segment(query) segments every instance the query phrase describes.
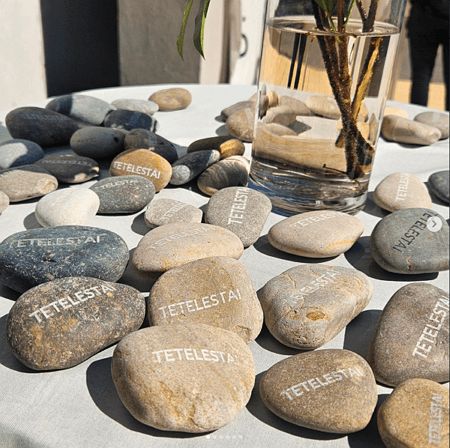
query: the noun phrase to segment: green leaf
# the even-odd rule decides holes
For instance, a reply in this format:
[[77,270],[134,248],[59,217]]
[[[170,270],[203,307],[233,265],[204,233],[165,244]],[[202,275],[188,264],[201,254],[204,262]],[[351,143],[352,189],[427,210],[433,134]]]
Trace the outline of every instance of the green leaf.
[[177,40],[177,46],[178,52],[181,58],[183,59],[183,51],[185,38],[185,34],[189,17],[190,16],[193,4],[193,0],[187,0],[184,8],[182,21],[180,31]]
[[210,0],[201,0],[199,4],[199,8],[195,20],[194,38],[194,43],[195,47],[202,57],[204,57],[204,33],[205,25],[207,14],[209,8]]

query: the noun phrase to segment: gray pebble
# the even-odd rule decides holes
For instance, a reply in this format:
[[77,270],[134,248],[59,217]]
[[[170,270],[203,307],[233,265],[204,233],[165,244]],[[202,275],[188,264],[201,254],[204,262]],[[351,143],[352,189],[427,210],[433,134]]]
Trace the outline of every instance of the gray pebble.
[[159,106],[155,102],[147,100],[135,99],[119,99],[112,102],[112,105],[119,109],[123,110],[127,110],[144,113],[148,115],[152,115],[159,110]]
[[32,164],[45,156],[42,149],[38,144],[28,140],[18,139],[12,139],[4,142],[0,144],[0,170],[18,166]]
[[230,134],[240,140],[244,142],[252,142],[254,137],[255,108],[246,108],[238,111],[229,116],[226,122],[227,127]]
[[132,149],[149,149],[167,160],[171,164],[175,162],[178,158],[177,150],[173,143],[161,136],[151,131],[144,129],[134,129],[125,136],[124,145],[125,150]]
[[70,141],[71,148],[76,154],[98,160],[108,158],[112,158],[124,150],[124,141],[125,135],[121,130],[101,127],[86,127],[74,133]]
[[425,146],[431,145],[437,142],[441,137],[441,133],[439,129],[425,124],[398,116],[392,115],[388,115],[384,117],[382,125],[382,135],[387,140],[402,143]]
[[428,181],[428,184],[432,193],[436,195],[440,200],[446,202],[447,204],[450,203],[450,197],[449,174],[449,170],[437,172],[431,175]]
[[449,136],[449,113],[426,111],[428,112],[423,112],[417,115],[414,119],[415,121],[431,126],[440,130],[441,134],[441,139],[447,139]]
[[220,160],[220,152],[215,150],[209,151],[201,151],[187,154],[176,161],[173,165],[172,177],[170,181],[171,185],[184,185],[198,176],[212,164]]
[[188,204],[172,199],[163,198],[152,201],[149,205],[145,213],[145,223],[151,228],[153,228],[172,223],[201,223],[203,215],[203,212],[198,208]]
[[125,130],[130,131],[134,129],[148,129],[153,131],[156,130],[156,121],[150,116],[144,113],[127,110],[114,110],[107,115],[104,122],[104,126],[106,127]]

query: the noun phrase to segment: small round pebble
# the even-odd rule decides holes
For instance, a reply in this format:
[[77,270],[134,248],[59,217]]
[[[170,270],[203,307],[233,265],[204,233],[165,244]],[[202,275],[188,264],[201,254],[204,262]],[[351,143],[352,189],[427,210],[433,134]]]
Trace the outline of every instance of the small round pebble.
[[6,169],[18,166],[32,164],[44,157],[44,152],[38,144],[28,140],[18,139],[11,139],[0,144],[0,170]]
[[108,128],[112,128],[130,131],[134,129],[144,129],[155,130],[156,126],[156,121],[150,116],[146,113],[138,112],[135,111],[118,109],[111,112],[107,115],[104,122],[104,126]]
[[175,111],[185,109],[190,105],[192,101],[192,97],[191,93],[187,90],[183,88],[171,88],[167,89],[160,90],[152,94],[149,98],[149,100],[154,102],[159,105],[159,110],[163,112],[168,111]]
[[441,139],[447,139],[449,136],[449,113],[426,111],[428,112],[423,112],[417,115],[414,119],[415,121],[431,126],[440,130],[441,134]]
[[434,144],[441,138],[441,133],[439,129],[422,123],[394,115],[388,115],[384,117],[381,131],[383,136],[386,140],[414,145],[427,146]]
[[0,214],[2,213],[8,208],[9,204],[9,197],[2,191],[0,191]]
[[152,201],[149,205],[145,213],[144,219],[147,226],[153,228],[172,223],[202,223],[203,212],[198,208],[188,204],[173,199],[163,198]]
[[123,110],[127,110],[144,113],[148,115],[152,115],[159,110],[159,106],[155,102],[147,100],[135,99],[119,99],[112,102],[112,105],[119,109]]
[[170,181],[171,184],[176,186],[183,185],[189,182],[200,175],[203,172],[211,165],[219,161],[220,159],[220,152],[215,150],[208,150],[204,151],[200,151],[186,154],[175,162],[172,167],[173,172]]
[[449,174],[449,170],[445,170],[447,171],[442,171],[432,174],[429,179],[428,182],[431,192],[436,196],[443,202],[450,203],[450,197]]
[[70,145],[73,151],[80,156],[90,157],[91,158],[97,160],[112,158],[123,151],[125,134],[121,130],[99,127],[86,127],[74,133],[70,141]]

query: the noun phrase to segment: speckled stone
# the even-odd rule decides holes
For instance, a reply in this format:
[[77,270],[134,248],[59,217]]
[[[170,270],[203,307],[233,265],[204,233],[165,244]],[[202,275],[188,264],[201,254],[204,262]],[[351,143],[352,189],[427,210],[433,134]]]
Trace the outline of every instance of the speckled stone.
[[223,256],[238,259],[243,255],[243,245],[239,238],[228,230],[212,225],[197,223],[175,223],[162,226],[152,230],[143,237],[135,250],[133,257],[133,263],[138,270],[146,272],[164,272],[175,267],[200,259],[215,256]]
[[442,216],[430,209],[419,208],[396,211],[382,219],[373,230],[371,238],[371,255],[380,267],[392,273],[413,274],[432,273],[449,269],[449,226]]
[[226,122],[227,127],[230,134],[240,140],[246,142],[252,142],[254,137],[255,108],[245,108],[235,112],[229,116]]
[[414,119],[415,121],[431,126],[440,130],[441,134],[441,139],[447,139],[449,136],[449,113],[426,111],[428,112],[423,112],[417,115]]
[[152,182],[145,178],[140,176],[122,176],[103,179],[92,186],[91,190],[97,194],[100,200],[100,204],[98,214],[130,214],[138,212],[148,205],[152,200],[155,194],[155,188]]
[[22,107],[9,112],[6,117],[5,122],[9,132],[14,139],[24,139],[33,141],[43,147],[58,146],[62,146],[68,144],[72,136],[82,125],[65,115],[46,109],[35,107]]
[[253,117],[255,114],[256,104],[256,100],[252,101],[242,101],[234,104],[222,110],[220,116],[221,119],[226,122],[230,116],[234,115],[236,113],[246,109],[252,109],[253,111]]
[[382,209],[392,212],[398,210],[412,208],[432,208],[432,201],[427,188],[423,182],[415,175],[407,173],[395,173],[384,178],[376,188],[373,195],[374,202]]
[[102,124],[106,116],[111,110],[116,109],[110,104],[97,98],[85,95],[72,94],[56,97],[47,104],[46,109],[52,110],[59,113],[69,116],[74,119],[94,125],[98,125]]
[[50,193],[40,199],[36,206],[35,215],[38,222],[44,227],[50,227],[70,225],[86,225],[90,224],[97,212],[100,204],[99,197],[92,191],[88,189],[74,188],[68,188]]
[[211,137],[197,140],[190,144],[187,150],[188,153],[206,150],[216,150],[220,152],[222,159],[227,158],[233,156],[239,156],[244,154],[245,150],[245,145],[239,140],[229,136],[219,136],[215,137]]
[[231,157],[221,160],[208,168],[200,175],[197,181],[198,188],[205,194],[210,196],[214,195],[217,191],[230,187],[244,187],[247,185],[249,177],[250,164],[248,160],[241,156],[231,156]]
[[359,431],[365,428],[370,421],[377,403],[377,388],[373,374],[367,362],[357,354],[347,350],[328,349],[299,354],[278,362],[265,373],[260,384],[260,392],[263,402],[271,411],[284,420],[300,426],[324,432],[345,434]]
[[115,129],[99,127],[87,127],[75,132],[70,141],[71,148],[76,154],[98,160],[112,158],[124,150],[124,141],[125,135],[122,131]]
[[347,251],[352,247],[362,234],[364,229],[363,224],[358,218],[341,212],[329,211],[315,211],[301,214],[290,217],[273,226],[270,230],[268,236],[270,244],[279,250],[296,255],[313,258],[324,258],[337,256]]
[[192,100],[192,96],[190,92],[186,89],[182,88],[170,88],[160,90],[152,94],[149,98],[149,100],[154,102],[159,105],[159,110],[163,112],[168,111],[175,111],[185,109],[191,104]]
[[118,345],[114,352],[112,363],[112,377],[121,401],[134,418],[145,424],[161,430],[200,433],[215,430],[231,422],[249,401],[255,380],[255,374],[252,354],[242,339],[234,333],[223,329],[202,324],[178,324],[147,328],[126,336]]
[[290,108],[297,116],[309,116],[313,114],[303,101],[297,99],[290,96],[280,96],[279,99],[279,106],[286,106]]
[[211,150],[209,151],[201,151],[187,154],[179,159],[173,164],[172,169],[173,170],[171,180],[170,178],[170,183],[177,186],[186,184],[198,176],[210,166],[220,160],[220,152],[215,150]]
[[135,99],[119,99],[112,102],[112,105],[118,109],[127,110],[144,113],[148,115],[152,115],[159,110],[159,106],[155,102],[147,100]]
[[167,186],[172,177],[172,168],[168,161],[162,157],[147,149],[135,149],[133,150],[128,150],[118,155],[112,162],[110,168],[110,174],[113,176],[124,176],[137,175],[145,178],[153,183],[157,193]]
[[11,139],[0,144],[0,170],[7,169],[13,167],[24,165],[32,164],[45,156],[41,147],[36,143],[28,140],[18,139]]
[[14,355],[29,368],[36,370],[51,370],[68,368],[79,364],[104,348],[118,341],[128,334],[139,329],[145,318],[145,300],[138,291],[129,286],[86,277],[74,277],[55,280],[35,287],[23,294],[12,307],[8,316],[7,331],[7,339]]
[[16,233],[5,239],[0,245],[0,283],[20,292],[26,291],[32,287],[58,278],[80,276],[97,278],[108,281],[117,281],[122,276],[129,258],[128,246],[120,236],[108,230],[93,227],[73,226],[60,226],[52,228],[38,228]]
[[0,191],[0,214],[2,213],[8,208],[9,204],[9,198],[4,192]]
[[146,210],[144,218],[146,225],[152,228],[172,223],[202,223],[203,212],[198,208],[191,205],[173,199],[161,198],[151,202]]
[[[263,320],[263,313],[249,274],[244,265],[235,259],[223,257],[212,257],[194,261],[175,268],[163,274],[153,286],[148,301],[148,319],[154,325],[170,325],[180,323],[203,323],[235,332],[247,343],[256,338],[261,331]],[[180,301],[180,285],[183,285],[183,297]]]
[[449,170],[437,172],[431,175],[428,181],[429,186],[432,193],[439,198],[442,202],[450,203],[450,198],[449,175]]
[[449,393],[448,389],[435,382],[423,379],[411,379],[399,385],[380,407],[377,418],[379,434],[387,448],[410,448],[425,447],[448,448],[449,444]]
[[378,381],[389,386],[396,386],[408,379],[415,378],[424,378],[440,382],[449,382],[449,335],[448,320],[449,310],[449,298],[448,293],[430,284],[422,283],[413,283],[403,287],[392,296],[382,313],[374,339],[372,343],[369,357],[371,366]]
[[43,168],[35,165],[26,165],[13,168],[8,170],[0,171],[0,191],[2,191],[8,196],[11,203],[15,202],[19,202],[43,196],[57,189],[58,187],[58,180]]
[[251,246],[259,237],[272,208],[271,201],[263,194],[254,190],[244,187],[231,187],[219,191],[213,195],[208,204],[205,216],[205,222],[225,228],[231,231],[239,237],[245,247]]
[[365,275],[353,269],[323,265],[302,265],[290,269],[269,281],[258,293],[264,312],[266,326],[274,337],[284,345],[305,350],[316,349],[331,340],[357,316],[362,312],[372,298],[373,286]]
[[57,178],[59,182],[71,184],[77,184],[86,182],[98,176],[100,171],[100,167],[96,161],[91,158],[64,154],[62,155],[49,155],[35,163],[44,168],[51,174]]
[[388,115],[384,117],[381,131],[384,139],[396,142],[416,145],[427,146],[434,144],[441,138],[441,134],[440,130],[425,124],[398,116],[392,115]]
[[156,130],[157,122],[149,115],[145,113],[128,110],[117,109],[111,112],[107,115],[104,122],[104,126],[110,128],[120,129],[129,131],[135,129],[148,129],[152,131]]

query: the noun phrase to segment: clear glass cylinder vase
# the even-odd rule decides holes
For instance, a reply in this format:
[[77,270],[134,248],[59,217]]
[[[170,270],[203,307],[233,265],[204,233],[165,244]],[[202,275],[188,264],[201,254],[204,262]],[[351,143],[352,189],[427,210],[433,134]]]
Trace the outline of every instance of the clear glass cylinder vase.
[[269,195],[276,209],[287,214],[299,213],[304,211],[328,209],[354,213],[364,206],[395,60],[404,13],[406,0],[267,0],[266,20],[258,88],[257,113],[253,145],[250,186]]

